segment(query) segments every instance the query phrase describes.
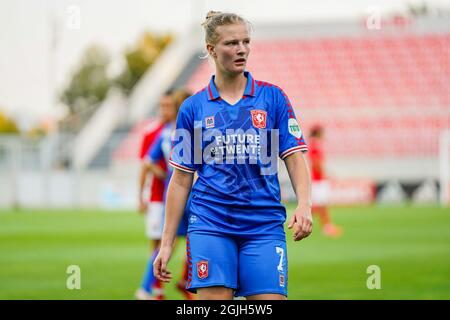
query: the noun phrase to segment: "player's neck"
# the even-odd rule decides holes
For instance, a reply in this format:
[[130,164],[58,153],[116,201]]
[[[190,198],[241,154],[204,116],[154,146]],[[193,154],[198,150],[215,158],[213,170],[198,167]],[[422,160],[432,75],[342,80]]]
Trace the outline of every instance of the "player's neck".
[[221,72],[217,72],[214,81],[216,86],[219,93],[222,98],[227,97],[240,97],[244,94],[247,78],[242,73],[235,75],[226,74]]

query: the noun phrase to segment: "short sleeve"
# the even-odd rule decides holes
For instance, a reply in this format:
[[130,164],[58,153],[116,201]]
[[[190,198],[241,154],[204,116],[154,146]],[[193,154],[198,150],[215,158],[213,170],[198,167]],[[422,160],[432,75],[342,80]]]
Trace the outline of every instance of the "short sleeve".
[[286,94],[280,89],[278,89],[277,100],[277,120],[279,132],[279,156],[283,160],[290,155],[296,152],[306,152],[308,149],[299,122],[298,122],[291,104]]
[[180,107],[177,117],[176,128],[172,136],[172,148],[169,163],[172,167],[189,173],[194,173],[199,168],[199,164],[195,164],[195,159],[194,128],[195,127],[193,111],[190,99],[186,99]]

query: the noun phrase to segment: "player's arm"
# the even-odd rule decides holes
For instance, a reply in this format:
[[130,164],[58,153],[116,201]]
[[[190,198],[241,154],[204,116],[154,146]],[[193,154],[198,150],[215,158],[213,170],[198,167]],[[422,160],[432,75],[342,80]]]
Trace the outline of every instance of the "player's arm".
[[141,213],[145,213],[146,209],[146,204],[143,198],[143,193],[145,186],[147,177],[149,170],[148,171],[148,166],[146,163],[146,161],[142,161],[141,166],[139,180],[139,189],[138,194],[139,212]]
[[176,237],[177,230],[185,209],[186,203],[191,190],[194,174],[175,169],[169,182],[166,199],[165,219],[160,251],[154,263],[154,275],[162,281],[166,282],[170,281],[172,277],[171,272],[167,270],[167,265],[171,256]]
[[311,196],[311,187],[310,174],[305,157],[302,152],[295,152],[284,159],[291,182],[297,198],[297,206],[290,219],[288,227],[289,229],[294,228],[294,232],[293,237],[296,242],[310,235],[312,231]]
[[146,212],[146,202],[143,198],[143,193],[148,175],[150,173],[151,173],[160,180],[164,180],[167,176],[166,171],[162,167],[158,165],[153,163],[152,161],[148,159],[143,160],[141,166],[140,174],[139,179],[139,189],[138,194],[139,212],[144,213]]
[[167,177],[167,172],[159,165],[151,160],[149,161],[147,161],[146,165],[149,171],[156,177],[161,180],[165,180]]

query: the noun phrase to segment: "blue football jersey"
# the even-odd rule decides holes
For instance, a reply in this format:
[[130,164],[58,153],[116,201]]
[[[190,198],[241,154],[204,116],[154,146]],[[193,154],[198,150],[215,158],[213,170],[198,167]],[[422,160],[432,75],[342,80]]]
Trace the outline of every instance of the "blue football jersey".
[[292,107],[286,94],[277,86],[264,82],[254,80],[249,72],[245,72],[247,83],[242,99],[232,106],[221,98],[215,85],[213,76],[208,86],[185,101],[180,108],[177,119],[176,130],[172,138],[172,151],[169,163],[172,167],[191,173],[197,172],[198,176],[185,207],[189,214],[189,231],[222,233],[242,237],[258,235],[262,238],[285,239],[283,224],[286,218],[285,208],[280,202],[280,189],[278,179],[278,158],[283,159],[295,152],[307,151],[306,143]]

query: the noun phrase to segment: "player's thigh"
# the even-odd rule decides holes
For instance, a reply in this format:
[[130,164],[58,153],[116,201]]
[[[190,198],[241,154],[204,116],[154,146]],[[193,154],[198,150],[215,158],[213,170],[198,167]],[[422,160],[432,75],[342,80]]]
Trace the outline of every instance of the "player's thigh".
[[253,239],[244,241],[240,244],[239,251],[239,286],[236,295],[240,296],[262,298],[258,295],[276,295],[287,296],[287,278],[288,273],[287,260],[286,242],[281,240],[269,240]]
[[187,261],[189,266],[188,277],[186,288],[195,293],[199,288],[222,287],[233,289],[237,289],[238,265],[238,251],[236,242],[231,238],[224,235],[219,235],[201,234],[193,232],[188,234],[186,240]]

